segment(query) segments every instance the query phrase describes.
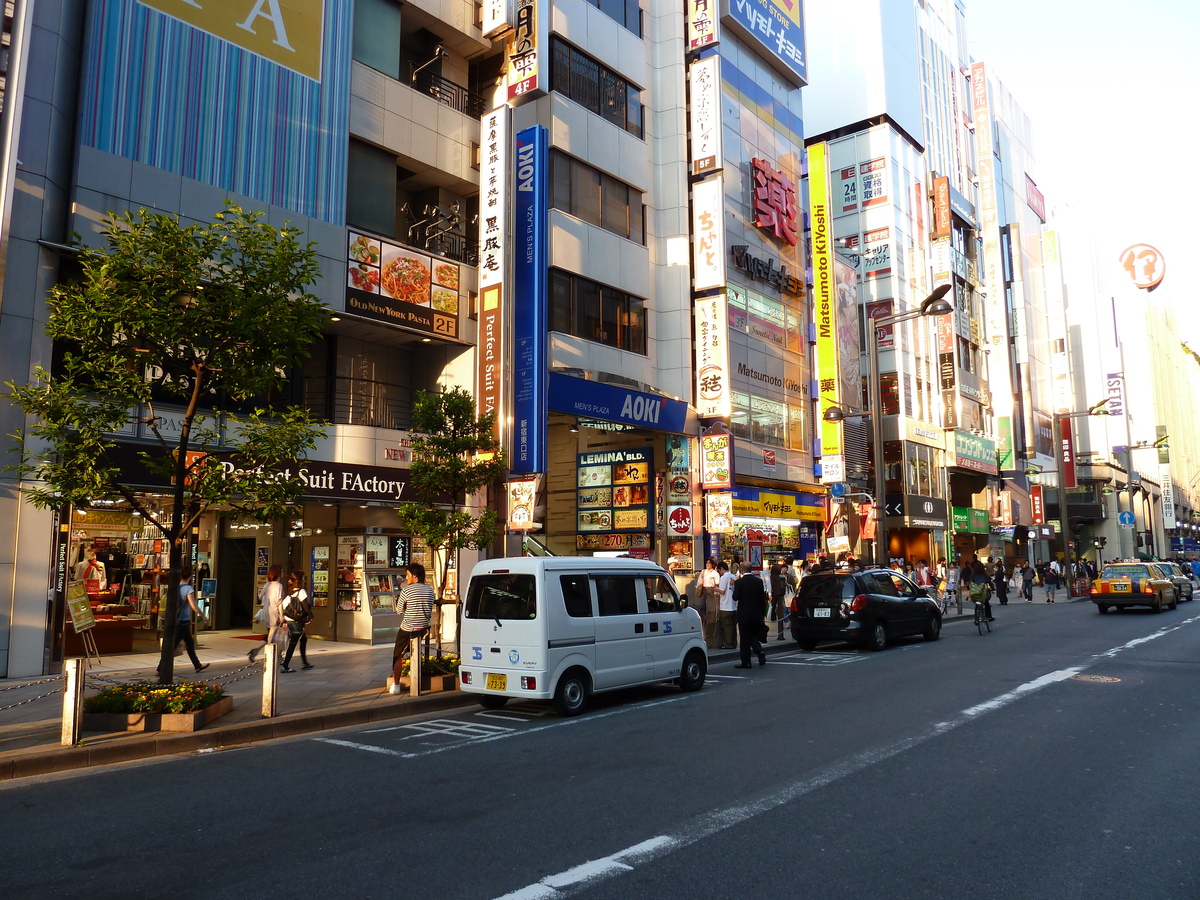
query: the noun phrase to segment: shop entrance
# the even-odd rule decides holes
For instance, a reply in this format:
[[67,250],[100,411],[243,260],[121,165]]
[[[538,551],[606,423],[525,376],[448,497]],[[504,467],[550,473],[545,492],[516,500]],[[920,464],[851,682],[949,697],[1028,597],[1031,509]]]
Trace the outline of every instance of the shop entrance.
[[217,604],[217,627],[221,629],[236,628],[250,628],[255,610],[255,562],[256,540],[252,538],[225,538],[221,544],[221,552],[218,557],[218,587],[224,601]]

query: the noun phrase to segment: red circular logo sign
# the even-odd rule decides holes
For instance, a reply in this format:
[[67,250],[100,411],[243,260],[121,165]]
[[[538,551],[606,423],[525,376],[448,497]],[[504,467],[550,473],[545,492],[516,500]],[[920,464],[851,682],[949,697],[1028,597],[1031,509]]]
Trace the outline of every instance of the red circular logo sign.
[[692,519],[691,510],[687,507],[677,507],[671,511],[668,520],[669,526],[672,532],[682,535],[692,533]]

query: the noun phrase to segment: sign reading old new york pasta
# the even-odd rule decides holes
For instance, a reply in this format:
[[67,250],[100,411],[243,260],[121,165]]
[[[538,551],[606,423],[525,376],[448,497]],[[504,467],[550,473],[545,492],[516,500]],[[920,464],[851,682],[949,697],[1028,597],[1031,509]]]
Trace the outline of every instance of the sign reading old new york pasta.
[[348,234],[346,308],[348,313],[414,330],[450,338],[458,337],[460,268],[457,264],[425,255],[374,236],[353,231]]

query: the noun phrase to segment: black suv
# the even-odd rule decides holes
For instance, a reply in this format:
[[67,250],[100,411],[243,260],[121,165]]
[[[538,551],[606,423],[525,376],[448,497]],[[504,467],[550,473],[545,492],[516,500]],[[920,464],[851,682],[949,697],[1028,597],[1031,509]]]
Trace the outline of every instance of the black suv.
[[921,635],[927,640],[937,640],[940,635],[942,616],[938,603],[912,581],[895,571],[880,568],[861,571],[818,571],[804,577],[790,606],[791,634],[803,650],[812,651],[820,641],[847,641],[860,643],[873,650],[882,650],[895,638],[911,635]]

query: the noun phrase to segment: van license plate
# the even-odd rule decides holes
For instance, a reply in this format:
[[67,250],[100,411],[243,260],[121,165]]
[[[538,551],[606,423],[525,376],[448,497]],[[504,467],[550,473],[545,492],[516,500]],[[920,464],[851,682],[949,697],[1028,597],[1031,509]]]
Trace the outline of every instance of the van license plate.
[[489,673],[487,676],[486,687],[490,690],[506,690],[507,680],[507,676],[503,674],[495,674]]
[[831,617],[831,610],[828,608],[814,608],[813,613],[814,617],[819,618],[827,618]]

